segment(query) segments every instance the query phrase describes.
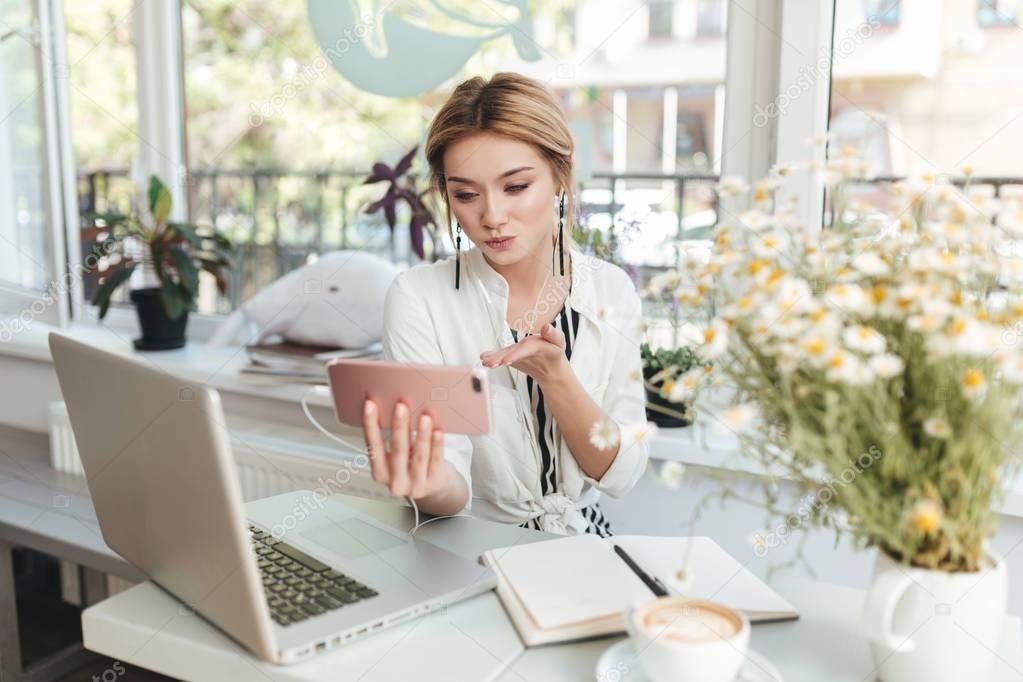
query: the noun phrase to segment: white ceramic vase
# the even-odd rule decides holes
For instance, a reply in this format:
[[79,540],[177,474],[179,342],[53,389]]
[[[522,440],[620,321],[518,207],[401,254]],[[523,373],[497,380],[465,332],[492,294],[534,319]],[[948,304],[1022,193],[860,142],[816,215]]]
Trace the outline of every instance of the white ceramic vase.
[[884,682],[951,682],[955,681],[988,682],[991,678],[1007,608],[1007,570],[1003,558],[989,553],[982,570],[970,573],[952,573],[908,567],[894,561],[882,552],[878,552],[872,582],[867,594],[864,612],[865,634],[870,641],[878,676]]

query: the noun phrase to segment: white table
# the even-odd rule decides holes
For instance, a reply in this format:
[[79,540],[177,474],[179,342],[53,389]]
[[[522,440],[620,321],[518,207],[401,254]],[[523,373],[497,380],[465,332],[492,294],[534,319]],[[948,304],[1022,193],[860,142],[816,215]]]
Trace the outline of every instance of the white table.
[[[599,654],[622,637],[606,637],[582,642],[525,649],[494,593],[488,593],[420,619],[381,631],[377,635],[292,666],[280,667],[263,663],[155,585],[147,581],[83,612],[83,636],[86,648],[131,664],[187,680],[366,680],[499,680],[503,682],[532,682],[594,679],[594,669]],[[863,591],[813,581],[784,581],[773,585],[802,612],[799,621],[754,625],[752,646],[777,665],[787,682],[862,682],[873,678],[873,665],[867,643],[856,633]],[[473,559],[485,549],[548,536],[532,531],[524,538],[522,529],[474,519],[445,519],[423,527],[419,533],[438,544]],[[1020,618],[1008,618],[998,659],[997,682],[1023,682],[1023,642]],[[412,514],[406,508],[344,496],[343,500],[398,528],[409,528]]]

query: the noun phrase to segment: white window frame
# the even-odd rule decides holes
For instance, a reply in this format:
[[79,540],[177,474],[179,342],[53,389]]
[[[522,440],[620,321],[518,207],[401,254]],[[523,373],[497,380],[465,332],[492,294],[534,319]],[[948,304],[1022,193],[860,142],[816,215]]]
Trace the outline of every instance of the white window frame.
[[[167,0],[163,2],[144,2],[136,4],[132,12],[132,31],[136,62],[138,119],[139,123],[138,137],[147,143],[139,145],[131,171],[131,180],[139,187],[145,187],[151,174],[158,175],[174,196],[171,220],[188,221],[188,177],[184,87],[183,42],[180,0]],[[76,299],[79,303],[76,319],[92,324],[102,325],[130,337],[140,333],[137,317],[133,306],[110,306],[104,321],[99,321],[97,307],[83,301],[80,290]],[[204,340],[210,338],[225,316],[190,313],[187,334],[191,340]]]
[[48,232],[45,262],[49,287],[45,290],[36,290],[9,282],[0,282],[0,314],[26,320],[26,325],[37,322],[63,327],[70,321],[72,302],[80,299],[75,290],[79,286],[68,269],[68,237],[73,227],[77,238],[78,220],[76,195],[74,191],[74,167],[68,132],[68,102],[66,85],[67,61],[62,40],[65,33],[61,0],[31,0],[36,24],[33,32],[37,45],[34,51],[39,85],[38,105],[43,161],[45,204],[45,228]]
[[[806,161],[823,152],[807,143],[806,139],[827,133],[831,78],[831,51],[835,0],[730,0],[728,13],[725,118],[721,175],[739,175],[749,181],[766,177],[773,165]],[[798,197],[802,223],[812,229],[819,229],[823,221],[824,199],[823,187],[812,173],[798,173],[788,181],[782,191],[784,196]],[[826,58],[827,66],[819,76],[818,61]]]

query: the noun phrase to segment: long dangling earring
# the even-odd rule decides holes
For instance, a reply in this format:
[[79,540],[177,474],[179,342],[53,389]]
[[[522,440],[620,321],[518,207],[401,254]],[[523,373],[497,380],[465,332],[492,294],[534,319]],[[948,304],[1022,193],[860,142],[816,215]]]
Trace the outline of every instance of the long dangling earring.
[[564,213],[565,207],[565,194],[563,190],[560,202],[559,218],[558,241],[559,251],[560,273],[563,277],[564,273],[564,257],[563,234]]
[[456,228],[457,232],[456,243],[456,261],[455,284],[456,290],[459,289],[460,277],[460,257],[461,229],[460,225],[456,220]]

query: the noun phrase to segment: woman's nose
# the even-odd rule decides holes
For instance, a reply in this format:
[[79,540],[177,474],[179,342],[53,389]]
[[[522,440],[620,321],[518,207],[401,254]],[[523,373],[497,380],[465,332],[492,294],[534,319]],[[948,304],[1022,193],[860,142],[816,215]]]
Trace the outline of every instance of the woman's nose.
[[507,213],[500,196],[492,193],[488,194],[484,202],[484,213],[481,219],[483,226],[491,228],[499,227],[505,224],[508,220]]

